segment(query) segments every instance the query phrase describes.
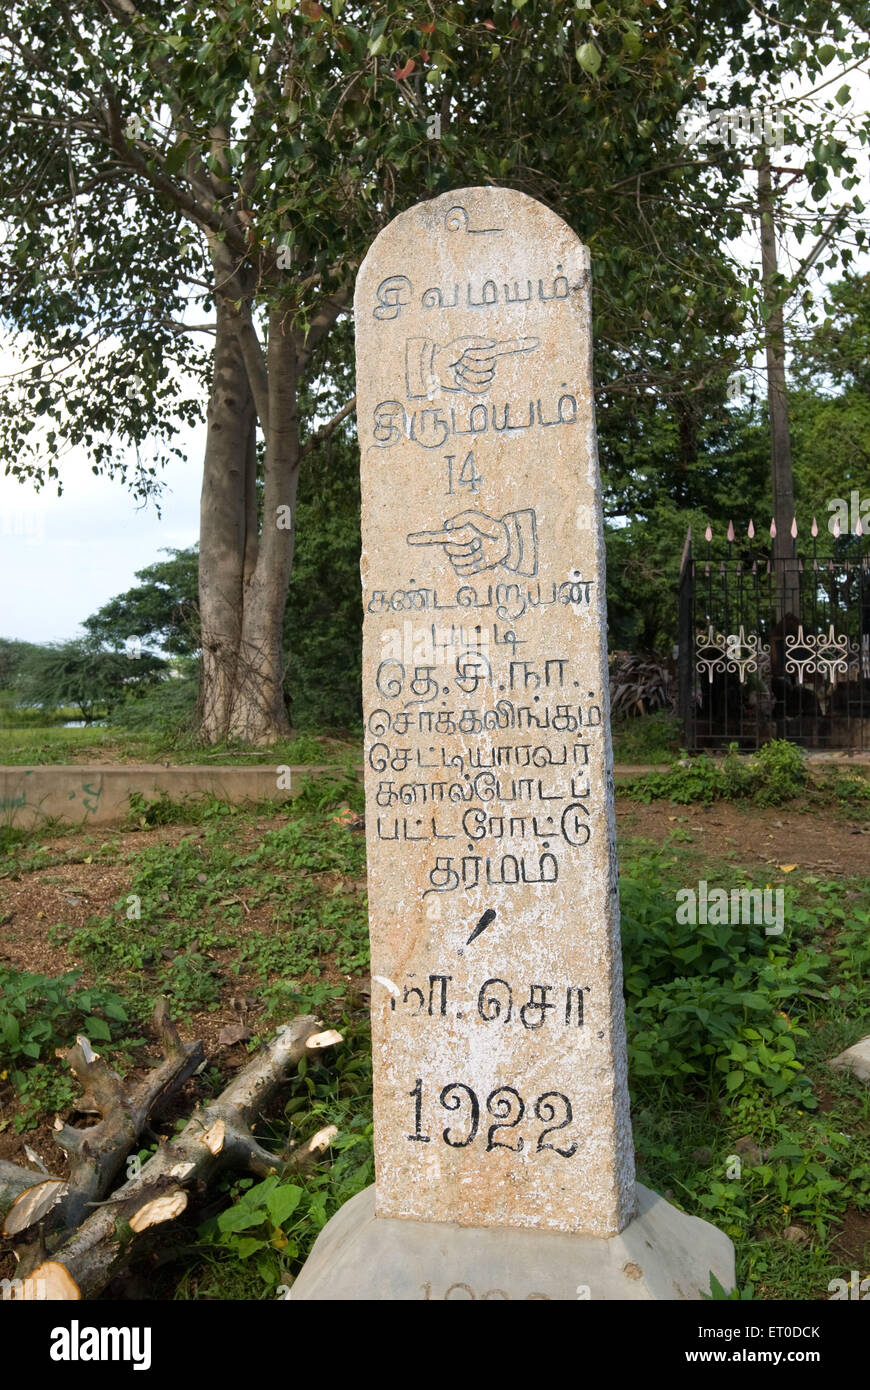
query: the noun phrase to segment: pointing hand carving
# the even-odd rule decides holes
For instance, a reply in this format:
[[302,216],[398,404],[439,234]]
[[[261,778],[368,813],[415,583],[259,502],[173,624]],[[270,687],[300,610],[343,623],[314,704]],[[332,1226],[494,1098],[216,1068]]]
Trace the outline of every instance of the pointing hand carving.
[[411,533],[406,538],[409,546],[442,546],[456,573],[464,577],[501,565],[509,571],[530,576],[537,574],[537,536],[535,512],[532,508],[510,513],[499,519],[474,509],[467,509],[444,521],[440,530]]
[[431,396],[439,390],[463,391],[473,396],[487,393],[496,373],[500,358],[533,352],[540,346],[540,338],[526,337],[503,340],[474,336],[459,337],[444,346],[423,338],[408,339],[406,346],[406,378],[409,397]]

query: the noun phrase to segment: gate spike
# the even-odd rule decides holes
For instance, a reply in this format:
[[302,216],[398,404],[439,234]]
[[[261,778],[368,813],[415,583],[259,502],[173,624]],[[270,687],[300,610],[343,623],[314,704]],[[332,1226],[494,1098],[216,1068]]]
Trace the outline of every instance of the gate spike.
[[733,525],[733,521],[729,520],[728,528],[727,533],[727,539],[729,543],[733,543],[735,539],[735,534]]
[[705,539],[709,544],[712,540],[712,530],[710,524],[708,523],[705,533]]
[[811,528],[811,533],[814,538],[818,536],[819,531],[817,521],[814,515]]
[[754,520],[750,519],[747,533],[750,540],[754,538],[755,534],[755,530],[753,521]]
[[798,531],[796,517],[793,516],[790,533],[793,539],[797,539]]
[[863,534],[863,528],[862,521],[860,516],[857,517],[855,529],[855,535],[860,538]]
[[835,517],[834,522],[833,534],[835,539],[839,539],[841,534],[839,522],[839,519]]

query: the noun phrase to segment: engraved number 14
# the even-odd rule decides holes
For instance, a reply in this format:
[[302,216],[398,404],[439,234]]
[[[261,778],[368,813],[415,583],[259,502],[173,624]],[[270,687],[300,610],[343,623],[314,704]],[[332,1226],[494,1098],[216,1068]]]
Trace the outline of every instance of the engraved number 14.
[[454,495],[458,489],[454,484],[467,488],[472,492],[476,492],[483,480],[481,475],[476,469],[473,452],[469,452],[457,473],[454,473],[454,465],[456,456],[446,456],[448,476],[448,495]]

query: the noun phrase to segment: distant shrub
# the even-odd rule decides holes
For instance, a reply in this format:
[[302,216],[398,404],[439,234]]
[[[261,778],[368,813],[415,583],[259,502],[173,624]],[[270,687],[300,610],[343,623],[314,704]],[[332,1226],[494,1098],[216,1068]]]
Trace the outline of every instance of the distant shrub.
[[135,732],[152,733],[170,742],[174,737],[187,736],[193,733],[195,726],[198,695],[198,682],[194,676],[187,675],[163,680],[137,698],[128,700],[114,709],[108,720],[109,725]]
[[614,718],[645,716],[662,709],[674,712],[676,707],[676,685],[669,660],[662,655],[618,652],[610,659],[610,691],[611,711]]
[[784,740],[772,740],[750,758],[738,755],[736,745],[732,745],[724,761],[718,763],[706,754],[676,762],[664,771],[646,774],[620,785],[621,792],[639,801],[669,800],[679,804],[708,803],[721,799],[749,800],[760,806],[776,806],[795,798],[806,785],[808,775],[803,755],[798,747]]
[[681,725],[677,717],[668,710],[660,710],[653,714],[614,721],[613,730],[614,754],[616,761],[627,762],[667,762],[677,755],[681,733]]

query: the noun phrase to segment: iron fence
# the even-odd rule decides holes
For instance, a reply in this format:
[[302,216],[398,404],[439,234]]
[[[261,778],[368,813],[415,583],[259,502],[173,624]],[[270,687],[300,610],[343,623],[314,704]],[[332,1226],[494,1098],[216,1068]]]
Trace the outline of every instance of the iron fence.
[[687,537],[680,572],[678,684],[680,709],[687,749],[697,750],[728,747],[756,748],[769,739],[778,737],[814,749],[870,749],[870,551],[858,521],[856,534],[830,537],[829,553],[820,553],[818,526],[814,520],[808,546],[801,549],[796,522],[791,527],[792,555],[773,557],[766,538],[761,542],[750,521],[744,538],[738,539],[731,523],[721,546],[717,547],[708,526],[702,555],[694,555],[690,533]]

